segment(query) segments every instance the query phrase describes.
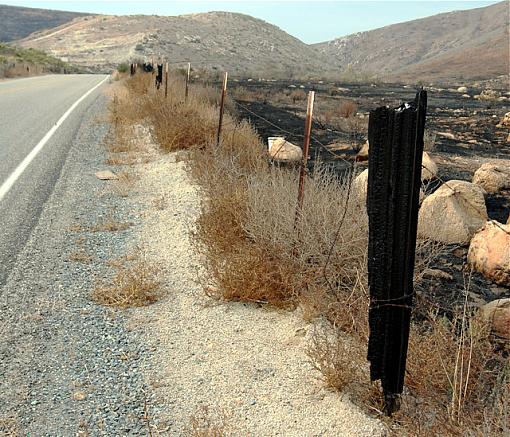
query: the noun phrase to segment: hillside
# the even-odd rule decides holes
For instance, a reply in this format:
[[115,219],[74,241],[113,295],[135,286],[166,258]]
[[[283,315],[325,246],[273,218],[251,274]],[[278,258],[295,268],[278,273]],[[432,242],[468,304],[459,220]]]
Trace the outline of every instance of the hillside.
[[246,72],[283,75],[289,77],[308,73],[326,73],[329,68],[324,62],[323,57],[312,48],[273,25],[246,15],[223,12],[212,12],[179,16],[99,16],[80,18],[51,30],[36,33],[18,43],[25,47],[33,47],[46,50],[56,56],[65,58],[74,64],[102,69],[107,69],[121,62],[135,58],[167,57],[171,61],[190,61],[196,65],[201,65],[220,70],[227,69],[234,74]]
[[412,82],[465,82],[508,74],[509,62],[508,29],[508,3],[503,2],[488,7],[447,13],[355,34],[318,44],[308,45],[271,24],[243,14],[223,12],[215,12],[176,16],[111,16],[99,15],[79,17],[51,29],[40,30],[15,43],[23,47],[32,47],[46,51],[69,62],[92,70],[109,71],[121,62],[133,59],[168,58],[171,62],[190,61],[195,65],[219,71],[226,69],[233,74],[248,74],[265,77],[328,77],[334,80],[375,76],[382,80]]
[[78,13],[61,11],[9,6],[5,5],[0,5],[0,41],[8,42],[23,38],[34,32],[55,27],[67,22],[72,21],[74,18],[87,15]]
[[30,48],[26,49],[15,47],[4,43],[0,43],[0,78],[7,77],[27,76],[48,73],[64,73],[79,72],[79,69],[74,66],[68,64],[59,59],[39,50]]
[[358,33],[313,46],[343,71],[347,69],[369,73],[377,73],[384,78],[390,79],[411,80],[419,74],[419,80],[436,80],[441,81],[485,78],[496,75],[508,74],[509,64],[509,56],[508,33],[509,7],[506,1],[487,7],[441,14],[426,18],[393,25],[370,31]]

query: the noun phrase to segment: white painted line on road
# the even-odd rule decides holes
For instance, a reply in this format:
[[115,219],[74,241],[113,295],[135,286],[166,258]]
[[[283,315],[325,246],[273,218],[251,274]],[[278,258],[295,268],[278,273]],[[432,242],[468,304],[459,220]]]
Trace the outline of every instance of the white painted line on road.
[[49,131],[45,135],[28,155],[23,160],[13,172],[0,187],[0,202],[10,190],[19,177],[20,177],[32,161],[38,154],[56,131],[73,111],[82,101],[101,85],[110,77],[108,76],[88,91],[82,96],[69,108]]

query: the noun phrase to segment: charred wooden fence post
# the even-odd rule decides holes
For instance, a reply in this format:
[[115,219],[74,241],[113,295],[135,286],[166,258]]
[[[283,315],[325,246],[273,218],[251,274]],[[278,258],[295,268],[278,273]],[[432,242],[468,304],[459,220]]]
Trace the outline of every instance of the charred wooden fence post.
[[304,188],[308,157],[311,132],[313,116],[313,112],[315,92],[311,90],[308,94],[307,109],[305,124],[305,128],[303,148],[303,153],[300,170],[297,205],[295,221],[295,229],[298,225],[301,217],[304,199]]
[[187,101],[188,97],[189,89],[189,85],[190,75],[191,65],[192,64],[188,63],[187,72],[185,82],[185,101]]
[[395,109],[381,107],[371,111],[369,119],[369,166],[367,208],[369,221],[368,274],[370,293],[368,359],[370,363],[371,380],[381,380],[384,396],[386,414],[390,415],[399,409],[404,380],[409,336],[411,310],[413,303],[413,279],[423,146],[423,140],[427,103],[426,91],[419,91],[414,102],[406,103]]
[[158,62],[157,67],[158,72],[156,76],[156,81],[155,86],[156,84],[156,89],[159,90],[163,80],[163,64],[159,64]]
[[220,105],[219,123],[218,124],[217,137],[216,146],[218,147],[220,143],[221,132],[224,112],[224,108],[227,86],[228,76],[228,72],[225,72],[224,75],[222,87],[222,91]]
[[165,98],[169,97],[168,96],[168,83],[169,69],[169,65],[167,61],[165,64]]

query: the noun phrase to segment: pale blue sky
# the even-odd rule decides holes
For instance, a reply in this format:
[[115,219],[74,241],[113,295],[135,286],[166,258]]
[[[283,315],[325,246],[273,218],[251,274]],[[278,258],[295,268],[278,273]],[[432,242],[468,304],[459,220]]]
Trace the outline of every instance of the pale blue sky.
[[387,25],[450,11],[468,9],[486,6],[498,2],[473,0],[463,1],[419,1],[415,0],[397,1],[306,1],[205,1],[201,0],[175,1],[131,1],[127,0],[83,1],[18,1],[0,0],[1,4],[85,12],[120,15],[135,14],[175,15],[190,13],[213,11],[227,11],[245,13],[272,23],[294,36],[308,43],[320,42],[360,31],[369,30]]

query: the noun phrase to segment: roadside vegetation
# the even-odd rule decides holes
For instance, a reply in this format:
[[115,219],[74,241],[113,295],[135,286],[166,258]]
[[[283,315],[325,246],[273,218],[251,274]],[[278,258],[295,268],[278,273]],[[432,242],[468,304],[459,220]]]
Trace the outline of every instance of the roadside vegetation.
[[25,49],[17,47],[4,43],[0,43],[0,77],[12,78],[11,77],[36,75],[46,73],[63,73],[78,72],[77,68],[54,57],[43,51],[31,48]]
[[[422,296],[417,298],[410,338],[405,391],[400,412],[390,420],[382,416],[379,385],[369,383],[366,355],[368,336],[368,305],[367,255],[368,225],[363,196],[353,190],[354,171],[340,177],[318,163],[307,179],[304,208],[300,220],[296,222],[297,174],[295,168],[270,165],[266,155],[266,148],[252,126],[236,117],[235,103],[228,99],[220,146],[215,141],[218,116],[219,90],[199,84],[191,85],[189,98],[185,100],[183,78],[173,73],[167,100],[163,90],[155,91],[151,74],[139,74],[125,80],[124,87],[113,99],[111,113],[114,130],[111,149],[137,155],[131,133],[137,123],[148,125],[163,151],[171,152],[185,149],[189,172],[202,192],[201,212],[194,235],[194,243],[206,263],[207,278],[203,278],[205,292],[213,298],[260,303],[288,309],[301,308],[305,318],[315,323],[316,330],[308,351],[309,358],[328,386],[349,395],[354,401],[386,422],[395,435],[427,436],[506,435],[510,432],[508,411],[510,404],[508,345],[497,341],[483,322],[468,312],[467,305],[457,314],[446,313]],[[423,272],[442,249],[428,240],[418,244],[415,280],[419,285]],[[347,118],[357,110],[351,102],[339,109]],[[467,273],[465,293],[469,293],[469,273]],[[287,99],[305,100],[297,93]]]

